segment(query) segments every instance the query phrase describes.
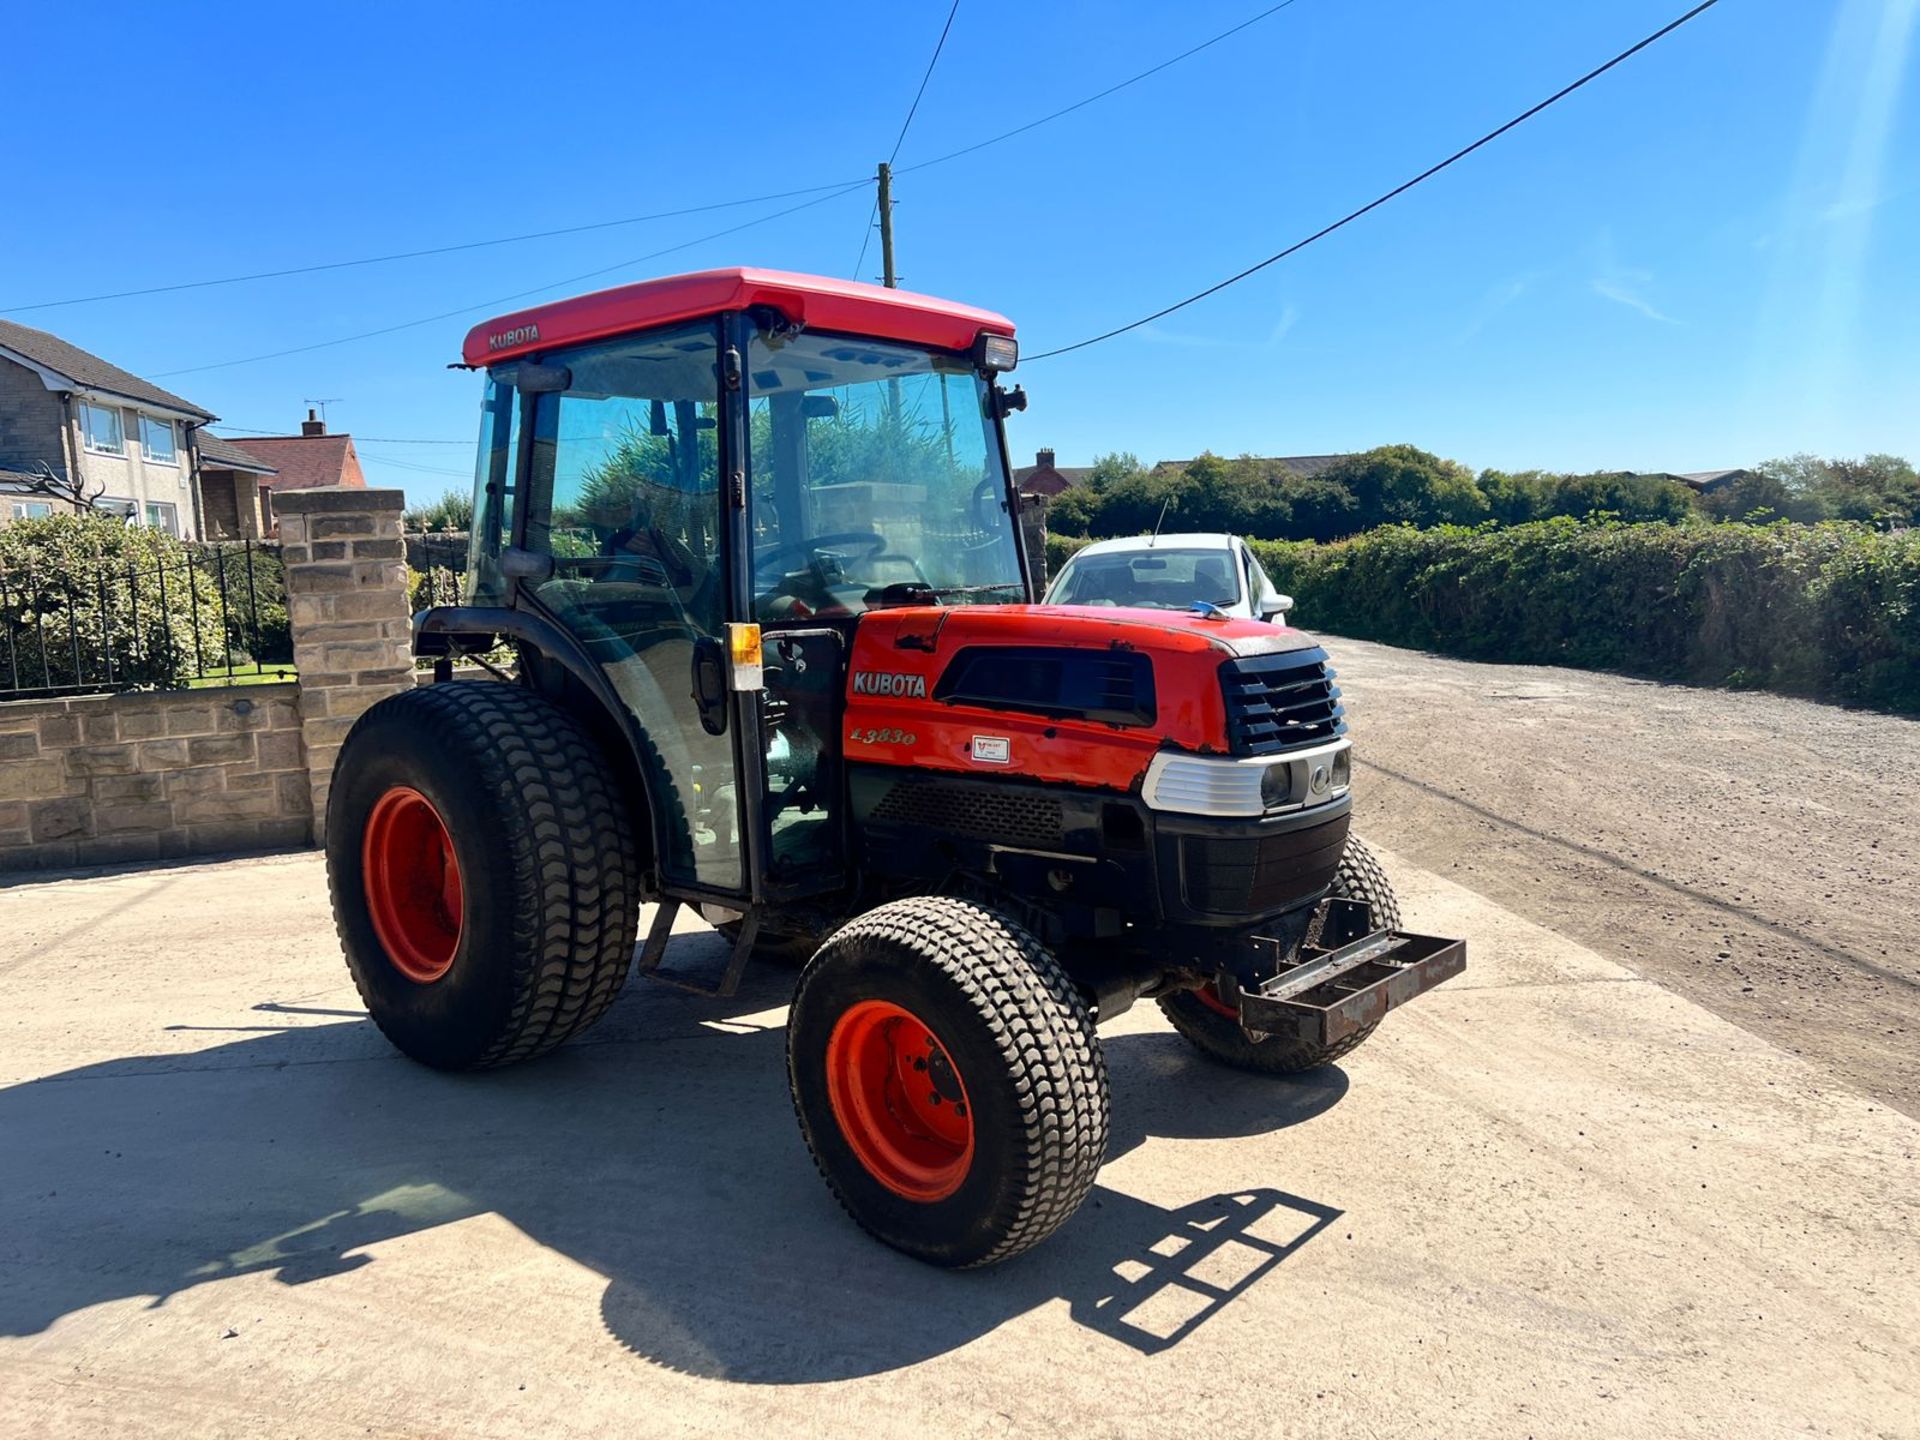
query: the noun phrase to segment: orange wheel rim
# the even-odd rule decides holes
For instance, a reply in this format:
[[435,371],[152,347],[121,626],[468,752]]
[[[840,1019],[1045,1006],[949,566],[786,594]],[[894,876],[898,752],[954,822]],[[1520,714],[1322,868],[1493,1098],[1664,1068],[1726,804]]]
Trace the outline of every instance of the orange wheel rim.
[[920,1019],[902,1007],[887,1001],[869,1000],[853,1004],[836,1022],[825,1049],[828,1096],[838,1127],[864,1169],[888,1190],[909,1200],[932,1203],[952,1195],[966,1179],[974,1153],[974,1121],[964,1084],[944,1045]]
[[464,895],[459,866],[448,829],[435,807],[418,790],[397,785],[380,796],[367,820],[362,850],[364,888],[374,932],[394,967],[407,979],[424,985],[438,980],[452,968],[464,925]]
[[1225,1001],[1214,986],[1204,986],[1190,992],[1204,1007],[1230,1019],[1238,1024],[1241,1018],[1238,1008]]

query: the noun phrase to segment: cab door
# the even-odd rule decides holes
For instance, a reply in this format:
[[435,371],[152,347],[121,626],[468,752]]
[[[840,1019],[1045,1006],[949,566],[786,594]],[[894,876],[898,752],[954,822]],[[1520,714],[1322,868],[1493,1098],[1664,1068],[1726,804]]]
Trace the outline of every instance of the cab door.
[[523,398],[532,411],[520,547],[552,561],[550,572],[526,583],[536,604],[575,636],[607,678],[638,725],[663,877],[672,886],[737,895],[749,888],[734,742],[738,710],[730,701],[717,712],[696,702],[696,664],[723,650],[730,591],[728,558],[732,523],[718,478],[719,338],[715,324],[702,322],[554,354],[546,365],[566,368],[560,389]]

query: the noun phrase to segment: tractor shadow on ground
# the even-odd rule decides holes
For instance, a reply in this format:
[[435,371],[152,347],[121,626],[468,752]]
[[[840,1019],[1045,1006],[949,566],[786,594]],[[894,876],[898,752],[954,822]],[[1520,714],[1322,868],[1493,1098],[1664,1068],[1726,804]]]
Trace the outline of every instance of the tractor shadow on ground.
[[[257,1005],[262,1033],[192,1053],[115,1059],[0,1091],[0,1233],[13,1261],[0,1292],[0,1335],[36,1334],[61,1316],[98,1303],[150,1295],[154,1305],[203,1282],[264,1270],[297,1287],[374,1263],[367,1247],[481,1213],[496,1213],[537,1241],[607,1277],[601,1315],[610,1334],[639,1357],[689,1374],[756,1383],[816,1382],[884,1372],[950,1351],[1041,1305],[1065,1299],[1074,1321],[1144,1354],[1168,1349],[1245,1294],[1340,1215],[1337,1209],[1265,1186],[1247,1150],[1213,1146],[1189,1166],[1191,1198],[1169,1208],[1099,1184],[1077,1216],[1035,1251],[990,1270],[953,1274],[930,1269],[870,1241],[842,1214],[814,1170],[790,1112],[780,1017],[793,977],[763,968],[733,1001],[704,1000],[637,982],[589,1037],[537,1063],[492,1075],[446,1076],[398,1059],[366,1020],[279,1028],[296,1007]],[[1170,1032],[1109,1036],[1115,1119],[1109,1162],[1155,1137],[1195,1139],[1267,1134],[1319,1115],[1343,1096],[1347,1079],[1336,1067],[1284,1083],[1210,1066]],[[688,935],[675,948],[719,943]]]

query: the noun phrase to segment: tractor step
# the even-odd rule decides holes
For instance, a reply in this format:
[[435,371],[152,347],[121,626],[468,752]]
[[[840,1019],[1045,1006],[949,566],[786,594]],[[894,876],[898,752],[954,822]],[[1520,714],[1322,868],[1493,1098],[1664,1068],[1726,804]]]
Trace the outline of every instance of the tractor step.
[[1389,1011],[1464,971],[1466,959],[1466,941],[1383,930],[1372,932],[1328,950],[1303,949],[1304,960],[1253,989],[1241,989],[1238,998],[1241,1023],[1249,1035],[1290,1037],[1310,1046],[1329,1046],[1375,1024]]
[[756,943],[759,926],[758,911],[748,911],[728,963],[717,982],[708,984],[661,968],[672,929],[681,907],[681,901],[668,899],[660,902],[635,967],[636,973],[662,984],[688,993],[715,998],[729,998],[737,992],[742,973]]

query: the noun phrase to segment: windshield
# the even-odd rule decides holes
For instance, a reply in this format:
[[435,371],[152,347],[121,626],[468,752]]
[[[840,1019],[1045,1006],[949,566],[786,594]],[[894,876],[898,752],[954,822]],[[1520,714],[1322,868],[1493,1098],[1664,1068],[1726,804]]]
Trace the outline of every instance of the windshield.
[[753,594],[757,618],[768,620],[853,614],[877,606],[919,603],[1008,603],[1025,599],[1004,458],[991,414],[989,384],[963,357],[867,339],[755,329],[748,359]]
[[1241,594],[1231,553],[1223,549],[1142,548],[1135,550],[1073,557],[1048,596],[1050,603],[1184,609],[1202,601],[1223,607],[1238,604]]

